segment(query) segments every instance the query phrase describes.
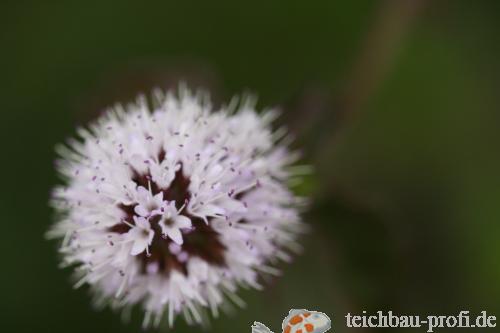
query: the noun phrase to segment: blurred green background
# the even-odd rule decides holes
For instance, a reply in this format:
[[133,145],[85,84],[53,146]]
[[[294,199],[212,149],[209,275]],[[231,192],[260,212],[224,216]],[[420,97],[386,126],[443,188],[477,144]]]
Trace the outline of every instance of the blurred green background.
[[[103,108],[156,87],[175,87],[179,79],[211,90],[217,103],[248,89],[258,94],[260,106],[277,105],[284,111],[281,121],[294,132],[306,162],[316,167],[298,191],[309,194],[313,202],[305,218],[314,231],[303,238],[305,252],[262,292],[242,292],[248,307],[214,321],[211,332],[248,332],[254,319],[269,325],[276,333],[290,307],[322,310],[333,318],[334,332],[376,332],[380,329],[345,329],[345,314],[393,310],[400,314],[456,315],[461,310],[482,311],[500,316],[500,148],[500,39],[500,2],[494,1],[247,1],[162,1],[3,1],[0,5],[1,79],[0,96],[1,114],[2,190],[0,194],[2,262],[0,305],[0,327],[3,332],[140,332],[140,314],[126,326],[111,310],[94,311],[85,288],[75,291],[69,281],[70,271],[57,269],[56,242],[46,242],[43,235],[51,223],[51,211],[47,204],[51,187],[58,181],[53,166],[55,144],[74,134],[74,128],[94,118]],[[178,322],[174,332],[199,332]]]

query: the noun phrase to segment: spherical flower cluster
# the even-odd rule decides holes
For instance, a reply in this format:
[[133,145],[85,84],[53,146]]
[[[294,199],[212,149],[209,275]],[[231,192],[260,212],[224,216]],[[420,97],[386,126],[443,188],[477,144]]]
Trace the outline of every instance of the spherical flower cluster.
[[280,273],[275,266],[278,260],[289,261],[291,253],[299,247],[296,239],[303,227],[298,212],[303,200],[296,197],[286,186],[296,176],[291,165],[298,155],[287,150],[283,130],[272,131],[270,125],[276,114],[271,111],[258,115],[251,102],[233,103],[215,112],[203,94],[181,90],[178,94],[155,92],[150,101],[142,97],[125,108],[115,106],[87,128],[78,129],[78,138],[57,149],[61,157],[56,164],[65,184],[55,188],[52,201],[58,220],[49,232],[49,236],[61,239],[62,266],[75,266],[76,288],[88,283],[97,304],[127,310],[138,303],[145,311],[143,326],[158,325],[163,319],[172,327],[176,315],[182,315],[188,323],[202,323],[207,317],[207,309],[215,316],[230,303],[242,304],[242,300],[235,294],[240,286],[261,289],[260,275]]

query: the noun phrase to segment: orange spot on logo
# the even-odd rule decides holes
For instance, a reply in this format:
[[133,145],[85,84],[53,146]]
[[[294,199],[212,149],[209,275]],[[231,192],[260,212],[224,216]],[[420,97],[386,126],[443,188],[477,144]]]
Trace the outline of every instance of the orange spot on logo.
[[[295,325],[299,323],[303,320],[301,316],[297,315],[293,317],[290,320],[290,324]],[[299,333],[298,330],[297,333]]]

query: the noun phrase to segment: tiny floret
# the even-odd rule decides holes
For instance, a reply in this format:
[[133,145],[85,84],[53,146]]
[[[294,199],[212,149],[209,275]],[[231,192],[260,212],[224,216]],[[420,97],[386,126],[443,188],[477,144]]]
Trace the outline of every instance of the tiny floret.
[[270,129],[277,113],[271,110],[258,113],[250,99],[214,110],[204,93],[192,93],[185,89],[175,93],[155,92],[150,99],[139,97],[136,102],[125,107],[116,106],[87,127],[78,129],[78,138],[58,147],[59,158],[56,164],[63,182],[53,190],[52,203],[58,219],[47,235],[61,240],[62,265],[74,267],[75,287],[89,285],[97,305],[127,310],[136,305],[144,310],[144,327],[156,326],[163,322],[171,327],[179,314],[190,324],[200,324],[206,320],[208,312],[215,316],[232,304],[244,305],[237,295],[239,287],[262,288],[261,275],[280,273],[276,266],[279,261],[289,261],[292,254],[300,249],[297,238],[304,228],[298,213],[304,202],[287,187],[298,179],[297,167],[292,167],[299,155],[288,150],[286,131]]

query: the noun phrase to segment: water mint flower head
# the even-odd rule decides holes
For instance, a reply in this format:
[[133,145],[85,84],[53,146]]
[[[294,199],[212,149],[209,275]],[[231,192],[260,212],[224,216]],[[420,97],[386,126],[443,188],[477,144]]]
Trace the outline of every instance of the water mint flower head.
[[57,148],[61,157],[56,163],[64,184],[54,188],[52,203],[59,218],[49,232],[50,236],[61,239],[62,266],[74,266],[75,286],[89,285],[97,304],[127,310],[137,304],[145,311],[143,326],[157,325],[163,320],[172,326],[176,316],[182,315],[189,324],[202,323],[207,317],[207,309],[214,317],[231,303],[244,304],[237,294],[239,286],[261,289],[261,274],[277,274],[276,264],[279,260],[288,261],[291,253],[299,248],[296,238],[303,227],[297,211],[302,202],[286,186],[296,175],[290,166],[298,157],[286,149],[283,130],[274,131],[269,127],[277,112],[269,111],[258,114],[250,101],[213,110],[205,95],[182,90],[178,94],[155,92],[150,102],[142,97],[127,107],[116,106],[88,127],[79,129],[77,138]]

